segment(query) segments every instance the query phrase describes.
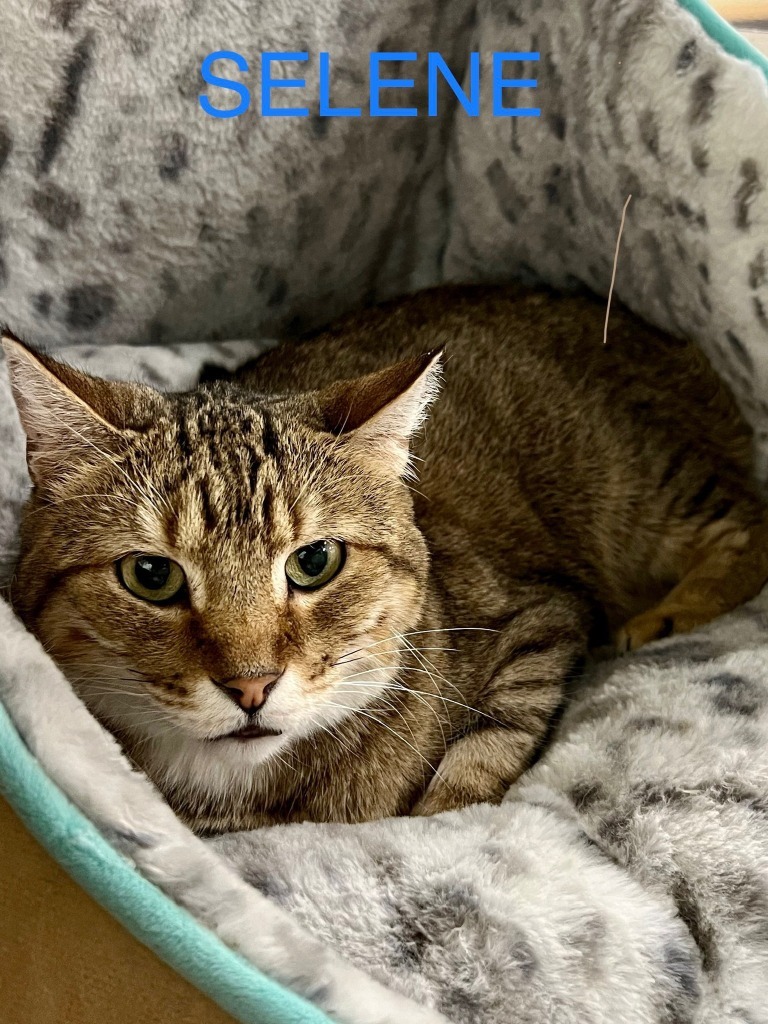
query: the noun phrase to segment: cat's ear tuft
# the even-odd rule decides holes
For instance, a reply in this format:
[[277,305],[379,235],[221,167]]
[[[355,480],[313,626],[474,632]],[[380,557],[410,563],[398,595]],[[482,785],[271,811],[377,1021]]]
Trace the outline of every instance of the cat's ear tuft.
[[39,486],[52,482],[71,466],[72,458],[93,458],[93,452],[113,447],[125,429],[131,427],[138,411],[137,392],[139,386],[123,382],[111,382],[92,377],[41,353],[35,352],[8,332],[3,332],[2,340],[12,392],[27,439],[27,462],[33,482]]
[[416,357],[404,360],[382,370],[359,378],[339,382],[323,393],[323,413],[327,429],[336,434],[343,434],[376,457],[386,459],[397,474],[407,478],[414,476],[410,456],[410,440],[426,420],[430,406],[438,396],[442,378],[443,349],[436,349]]

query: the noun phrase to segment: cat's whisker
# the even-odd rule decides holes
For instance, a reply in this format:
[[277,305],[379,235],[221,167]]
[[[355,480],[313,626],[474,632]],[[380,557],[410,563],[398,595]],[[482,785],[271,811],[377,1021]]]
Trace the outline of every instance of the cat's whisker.
[[[136,479],[131,477],[122,465],[109,453],[105,451],[70,424],[64,421],[64,425],[82,441],[89,445],[122,474],[131,487],[135,488],[148,502],[150,506],[162,522],[163,517],[161,512],[150,495]],[[165,507],[167,512],[174,513],[169,500],[156,489],[152,483],[148,481],[149,486],[155,494],[156,499]]]
[[[142,765],[135,755],[149,745],[157,742],[158,736],[153,734],[149,734],[139,738],[132,742],[130,750],[127,752],[130,760],[139,771],[145,771]],[[166,724],[174,724],[172,723],[163,723]]]
[[114,677],[116,667],[113,661],[110,666],[106,663],[87,663],[79,664],[69,664],[64,666],[64,670],[68,679],[72,679],[74,673],[80,673],[82,678],[90,678],[95,684],[102,683],[108,683]]
[[[409,666],[381,666],[382,669],[396,670],[395,677],[401,673],[416,673],[426,675],[435,687],[435,693],[429,693],[423,690],[417,690],[412,687],[398,687],[392,679],[386,684],[388,688],[395,689],[399,688],[413,693],[422,703],[426,703],[424,696],[435,696],[448,702],[453,702],[448,699],[440,697],[439,689],[433,675],[424,664],[429,659],[422,659],[422,669]],[[368,670],[362,670],[346,678],[344,682],[353,682],[376,671],[376,667]],[[440,718],[434,708],[427,703],[427,706],[434,715],[440,730],[443,746],[445,746],[445,735]],[[460,696],[464,696],[458,687],[441,676],[440,678],[448,685],[452,686]],[[405,649],[417,653],[417,648],[407,640],[408,647]],[[379,654],[373,654],[367,656],[374,657],[385,656],[388,652],[384,651]],[[453,701],[457,706],[468,707],[461,701]],[[483,716],[492,719],[494,716]]]
[[[344,682],[353,681],[359,674],[366,674],[367,672],[382,669],[389,670],[397,674],[401,672],[413,672],[433,676],[434,674],[424,667],[420,667],[404,665],[397,663],[387,664],[378,664],[368,669],[363,669],[342,678]],[[371,660],[372,656],[364,660]]]
[[135,700],[146,701],[146,691],[138,680],[132,677],[113,677],[109,679],[89,675],[77,676],[67,673],[66,677],[71,684],[78,685],[89,696],[101,695],[118,693]]
[[[402,633],[398,633],[385,638],[360,647],[349,653],[351,654],[370,649],[393,640],[402,639],[404,640],[409,637],[429,634],[459,632],[487,632],[497,634],[501,632],[500,630],[487,627],[448,627],[423,630],[415,630]],[[436,650],[456,650],[452,648],[433,648]]]
[[405,485],[409,491],[418,495],[426,501],[430,503],[433,502],[431,498],[423,492],[411,484],[404,480]]
[[[356,649],[341,656],[335,664],[344,664],[346,659],[350,658],[354,655],[359,654],[363,657],[374,656],[363,653],[381,645],[385,643],[398,641],[396,637],[389,637],[384,639]],[[449,653],[456,653],[460,649],[456,648],[439,646],[434,646],[430,647],[418,647],[417,650],[428,651],[441,651]],[[405,653],[413,650],[413,645],[405,647],[394,648],[391,652],[385,651],[381,653]]]
[[319,731],[327,735],[332,739],[337,742],[353,757],[359,756],[357,751],[356,751],[347,743],[342,738],[334,728],[321,725],[319,727]]
[[402,640],[410,650],[432,681],[437,692],[439,689],[438,685],[434,677],[436,676],[442,681],[449,685],[451,685],[444,675],[441,674],[426,656],[423,656],[417,648],[408,640],[402,635]]
[[392,680],[398,677],[401,672],[414,672],[429,675],[426,669],[399,665],[397,664],[375,664],[366,669],[361,669],[341,679],[337,685],[353,684],[356,680],[363,678],[373,672],[387,672],[387,680]]
[[[66,663],[67,670],[76,669],[81,671],[94,669],[110,669],[113,673],[117,667],[114,660],[106,661],[98,661],[89,659],[85,661],[71,662]],[[144,677],[140,670],[128,666],[119,666],[121,674],[129,674],[140,677]]]
[[[412,693],[434,716],[441,733],[443,747],[447,748],[442,719],[436,709],[424,698],[423,691],[417,691],[405,686],[400,686],[388,681],[377,681],[362,681],[354,685],[361,687],[378,688],[383,686],[385,691],[392,690],[407,693]],[[355,692],[354,687],[347,687],[343,683],[336,688],[337,691],[351,693]],[[383,695],[379,694],[376,701],[383,702]],[[397,710],[390,705],[391,710]],[[404,719],[404,715],[399,712]]]
[[[428,694],[442,700],[446,703],[451,703],[468,708],[468,706],[462,701],[452,701],[442,696],[440,689],[432,673],[426,667],[426,663],[435,668],[427,657],[421,658],[420,651],[424,649],[418,649],[407,640],[405,640],[424,667],[423,670],[434,687],[434,694]],[[438,673],[441,680],[455,692],[458,696],[463,698],[464,695],[458,686],[453,683],[442,674]],[[410,667],[404,666],[402,671],[407,671],[420,672],[421,670]],[[483,716],[496,721],[493,717],[482,712],[478,712]]]
[[405,714],[401,708],[394,706],[390,703],[383,700],[383,697],[379,696],[378,703],[383,705],[394,714],[398,715],[407,729],[415,745],[418,741]]
[[[457,652],[460,650],[457,648],[453,648],[441,646],[431,646],[423,647],[419,646],[421,647],[414,648],[420,651],[435,651],[446,652],[450,653],[453,652]],[[413,649],[413,644],[411,648],[405,648],[399,649],[403,651]]]
[[277,752],[273,752],[270,757],[270,761],[273,757],[275,759],[285,767],[295,772],[299,772],[299,769],[284,758],[281,754]]
[[329,701],[328,704],[354,713],[373,721],[381,727],[385,729],[392,734],[412,750],[420,759],[424,761],[433,773],[446,785],[450,786],[446,779],[440,774],[436,766],[431,763],[421,752],[398,732],[372,714],[362,709],[352,708],[345,705],[338,704]]
[[428,665],[446,685],[453,687],[460,696],[463,696],[461,690],[437,671],[428,658],[422,656],[420,650],[413,645],[410,641],[403,638],[404,642],[409,650],[415,655],[421,667],[420,669],[410,666],[401,666],[399,672],[403,672],[424,673],[435,688],[435,694],[439,694],[439,688],[433,674],[427,667]]
[[[73,666],[67,667],[65,671],[67,679],[71,681],[76,677],[80,681],[89,682],[94,686],[109,686],[115,681],[122,683],[128,682],[140,685],[144,682],[138,675],[127,670],[122,671],[113,664],[96,666],[94,672],[92,665]],[[79,669],[79,674],[75,677],[75,672]]]
[[123,710],[125,714],[130,716],[133,720],[144,719],[151,719],[161,717],[170,720],[172,715],[167,705],[158,704],[152,706],[132,707],[125,707]]
[[344,656],[332,664],[332,668],[340,667],[345,668],[360,662],[367,662],[371,660],[372,656],[367,654],[360,654],[356,656]]
[[[419,658],[418,652],[425,649],[416,647],[407,640],[405,642],[410,645],[413,652],[424,667],[428,664],[433,671],[445,685],[451,687],[460,697],[464,697],[461,689],[457,686],[443,674],[439,672],[430,660],[425,657]],[[436,692],[439,692],[439,687],[429,671],[427,672],[435,688]]]
[[455,632],[466,632],[470,631],[479,632],[488,632],[497,634],[502,631],[488,627],[449,627],[447,628],[437,628],[422,630],[416,630],[403,633],[398,635],[405,637],[428,634]]
[[126,723],[143,728],[147,726],[159,724],[165,727],[177,725],[172,716],[166,713],[161,709],[157,709],[151,714],[149,712],[138,714],[134,711],[129,710],[121,712],[121,717]]
[[[309,770],[309,766],[302,760],[298,756],[295,750],[290,745],[283,749],[281,756],[283,757],[290,758],[292,762],[298,762],[299,765],[306,770]],[[292,767],[296,768],[293,764]]]
[[[394,683],[389,683],[386,688],[398,689],[406,693],[411,693],[438,700],[443,702],[461,707],[473,713],[481,716],[506,727],[509,724],[503,722],[497,718],[465,703],[448,698],[438,693],[417,690],[407,685],[401,685]],[[363,687],[368,685],[373,687],[378,684],[371,682],[362,681],[356,684]]]
[[140,508],[139,503],[125,496],[115,494],[101,493],[96,492],[63,497],[55,500],[49,499],[37,509],[32,510],[24,515],[31,517],[68,502],[77,501],[84,501],[88,499],[105,499],[119,501],[129,505],[134,508]]
[[340,744],[350,755],[354,757],[358,756],[359,751],[354,750],[352,746],[337,732],[343,726],[344,722],[338,722],[331,725],[322,725],[320,716],[318,715],[315,720],[317,721],[321,732],[325,733]]
[[376,699],[376,704],[384,706],[393,713],[398,715],[402,719],[412,738],[415,744],[417,741],[416,737],[404,712],[402,706],[398,706],[385,699],[384,694],[386,691],[386,684],[384,684],[384,691],[379,693]]
[[[346,659],[352,658],[352,654],[356,654],[364,649],[360,648],[355,651],[343,656],[334,663],[334,667],[341,665],[352,664],[357,661],[364,660],[378,655],[371,655],[361,654],[360,657],[354,658],[351,661]],[[417,650],[424,651],[438,651],[451,653],[459,651],[457,648],[437,647],[421,647]],[[401,648],[396,648],[390,651],[380,652],[383,654],[390,654],[407,653],[412,649],[405,646]]]
[[144,695],[140,691],[124,688],[118,685],[111,687],[103,687],[99,688],[89,685],[89,677],[76,677],[68,676],[69,681],[73,684],[80,685],[86,690],[89,697],[94,696],[107,696],[117,694],[124,695],[130,698],[131,697],[144,699]]

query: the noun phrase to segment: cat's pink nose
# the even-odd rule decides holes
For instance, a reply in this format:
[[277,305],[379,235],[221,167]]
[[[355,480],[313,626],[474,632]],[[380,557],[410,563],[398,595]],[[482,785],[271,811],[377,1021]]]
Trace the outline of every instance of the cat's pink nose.
[[255,711],[264,704],[270,692],[283,672],[275,671],[261,675],[233,678],[218,684],[242,708],[247,712]]

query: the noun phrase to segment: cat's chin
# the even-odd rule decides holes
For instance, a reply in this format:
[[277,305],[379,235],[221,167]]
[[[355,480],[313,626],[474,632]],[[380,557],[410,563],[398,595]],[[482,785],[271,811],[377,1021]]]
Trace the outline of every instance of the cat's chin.
[[290,737],[282,733],[257,727],[246,727],[216,737],[202,738],[179,731],[174,734],[170,733],[155,735],[151,749],[162,759],[171,763],[184,761],[185,769],[191,768],[190,759],[201,759],[209,766],[218,762],[224,762],[232,765],[247,764],[253,765],[264,760],[289,742]]
[[[169,789],[179,794],[187,794],[193,803],[202,795],[207,799],[227,801],[231,795],[233,786],[245,792],[252,788],[259,788],[260,780],[270,777],[269,762],[289,744],[290,738],[283,734],[270,734],[244,739],[230,733],[215,739],[202,739],[177,730],[154,736],[150,744],[137,743],[134,758],[163,791]],[[265,777],[262,773],[262,768],[268,773]]]
[[273,737],[282,735],[281,731],[275,730],[252,723],[232,732],[215,737],[207,741],[216,743],[224,741],[249,742],[269,737]]

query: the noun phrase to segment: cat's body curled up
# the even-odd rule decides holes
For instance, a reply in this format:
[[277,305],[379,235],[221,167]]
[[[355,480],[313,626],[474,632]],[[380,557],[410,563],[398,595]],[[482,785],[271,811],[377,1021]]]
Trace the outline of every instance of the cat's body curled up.
[[619,309],[612,317],[608,345],[602,343],[603,304],[588,298],[512,289],[452,288],[429,291],[349,318],[314,338],[279,346],[229,380],[206,384],[188,394],[162,395],[145,386],[96,380],[8,340],[5,344],[35,487],[23,521],[22,554],[12,589],[12,603],[64,670],[83,699],[195,829],[217,831],[288,820],[356,821],[411,812],[428,813],[500,797],[538,752],[571,677],[594,639],[614,636],[625,649],[704,622],[755,594],[768,575],[763,504],[750,480],[750,436],[729,393],[693,345],[667,337]]

